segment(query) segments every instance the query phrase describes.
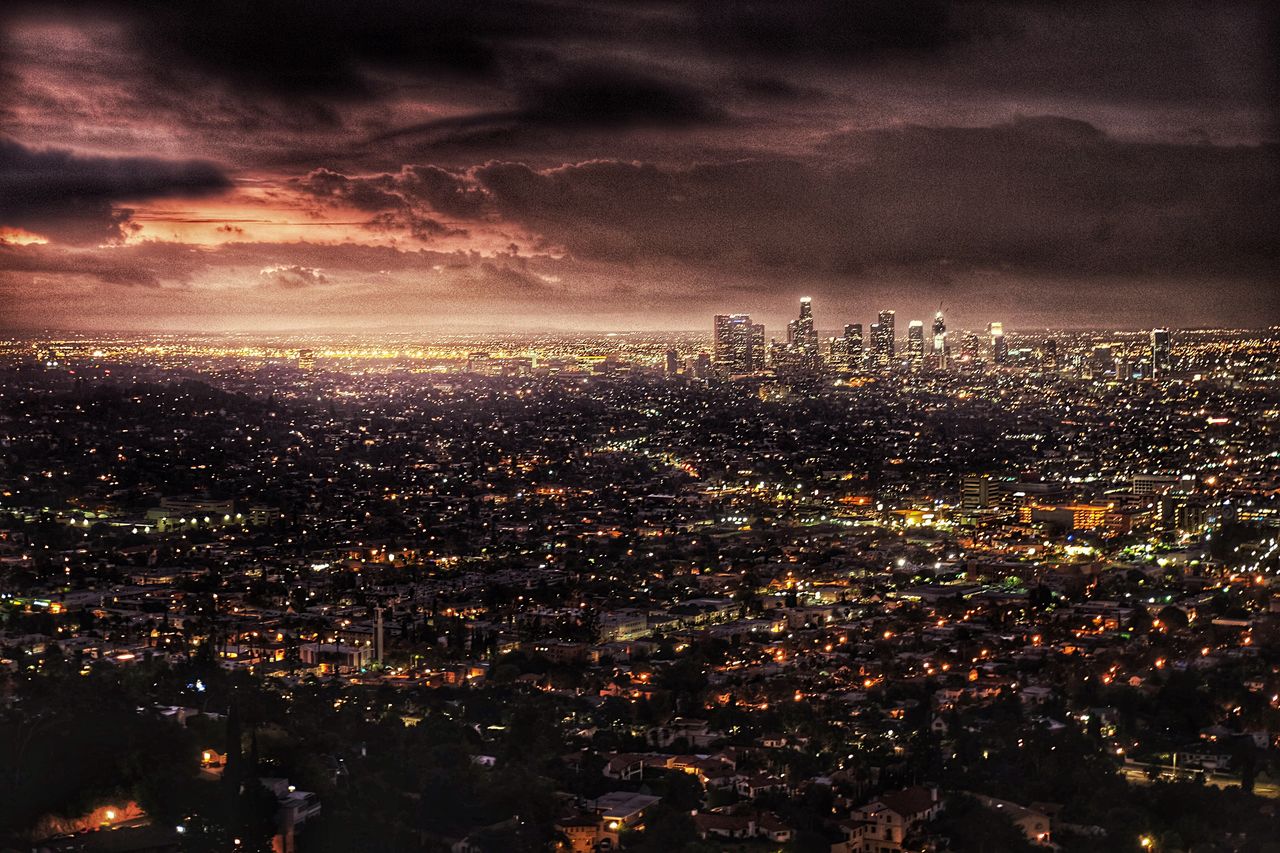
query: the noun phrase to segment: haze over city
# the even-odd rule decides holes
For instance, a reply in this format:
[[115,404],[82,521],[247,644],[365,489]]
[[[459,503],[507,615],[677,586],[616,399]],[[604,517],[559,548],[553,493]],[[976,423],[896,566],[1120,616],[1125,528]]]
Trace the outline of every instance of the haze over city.
[[223,3],[15,2],[0,9],[0,297],[5,327],[131,330],[455,329],[705,329],[710,314],[739,310],[780,326],[800,294],[811,294],[835,328],[889,307],[926,318],[942,303],[957,326],[981,327],[995,317],[1014,327],[1260,326],[1277,320],[1276,20],[1268,4],[920,2],[672,3],[547,2],[473,3]]
[[0,853],[1280,853],[1280,183],[1276,126],[1280,6],[1237,0],[0,0]]

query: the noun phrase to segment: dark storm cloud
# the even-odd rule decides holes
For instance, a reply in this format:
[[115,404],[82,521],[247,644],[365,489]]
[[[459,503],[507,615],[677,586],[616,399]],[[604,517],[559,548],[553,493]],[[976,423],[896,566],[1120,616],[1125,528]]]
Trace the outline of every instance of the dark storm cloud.
[[534,124],[604,127],[617,127],[635,124],[652,124],[662,126],[678,126],[719,121],[725,116],[707,93],[692,85],[628,70],[600,66],[575,69],[550,82],[534,84],[522,94],[525,104],[519,118]]
[[699,37],[709,49],[749,55],[841,63],[864,63],[899,55],[919,56],[936,54],[949,45],[966,37],[962,17],[954,13],[959,4],[935,0],[862,0],[858,2],[833,2],[829,0],[790,0],[782,3],[765,0],[711,0],[693,4]]
[[31,149],[10,140],[0,139],[0,225],[15,226],[69,243],[97,243],[120,239],[128,226],[128,211],[116,208],[117,203],[178,196],[199,196],[229,188],[230,182],[219,166],[203,161],[172,161],[155,158],[86,156],[59,149]]
[[[759,130],[773,119],[751,105],[810,105],[787,119],[791,122],[859,122],[861,100],[878,100],[876,124],[926,106],[940,112],[971,99],[1086,98],[1094,105],[1115,105],[1109,116],[1118,125],[1131,120],[1136,105],[1188,102],[1220,106],[1223,115],[1200,120],[1205,137],[1219,140],[1259,126],[1253,111],[1269,111],[1275,87],[1276,16],[1265,3],[1198,4],[1187,0],[1071,3],[998,0],[705,0],[660,3],[629,0],[372,0],[354,6],[343,0],[228,0],[219,4],[186,0],[13,0],[0,6],[0,30],[49,19],[83,27],[108,22],[114,32],[95,38],[104,85],[124,81],[140,95],[122,106],[200,131],[191,136],[273,165],[331,163],[382,169],[424,150],[490,156],[649,157],[628,131],[656,127],[672,134],[717,126],[738,147],[753,136],[743,110]],[[591,130],[616,130],[589,150],[578,147]],[[1062,104],[1025,107],[1046,112]]]
[[406,0],[366,0],[357,6],[341,0],[225,0],[215,3],[174,0],[70,0],[66,2],[19,2],[10,5],[9,16],[32,18],[105,18],[125,25],[135,48],[161,71],[190,69],[257,92],[282,96],[317,95],[347,98],[368,96],[374,91],[377,72],[451,73],[466,77],[488,77],[497,69],[492,40],[549,30],[556,20],[553,7],[537,3],[511,2],[508,16],[499,15],[493,5],[441,0],[423,4]]
[[517,108],[442,118],[394,129],[376,136],[374,143],[412,136],[447,145],[491,142],[497,137],[516,142],[522,130],[606,128],[617,129],[640,126],[675,128],[723,122],[728,115],[707,92],[686,83],[655,77],[627,69],[598,67],[575,69],[550,80],[521,83]]
[[780,77],[754,74],[744,74],[736,77],[731,82],[735,89],[748,97],[768,101],[796,101],[817,100],[825,97],[826,93],[819,88],[794,84]]
[[540,170],[521,163],[495,162],[464,172],[412,166],[395,175],[322,177],[345,187],[404,188],[415,175],[431,175],[414,194],[423,213],[446,208],[453,217],[518,224],[548,248],[563,247],[583,258],[628,263],[644,260],[668,260],[744,270],[786,270],[856,277],[874,267],[999,268],[1056,274],[1099,275],[1197,273],[1267,275],[1278,259],[1274,234],[1280,226],[1276,148],[1136,143],[1116,140],[1083,121],[1041,116],[985,128],[908,127],[844,134],[828,140],[821,160],[757,159],[676,167],[606,160]]
[[298,182],[298,186],[309,194],[342,202],[363,211],[382,211],[403,207],[408,203],[405,197],[397,191],[397,176],[385,175],[354,181],[341,174],[329,169],[322,168],[313,171]]
[[0,273],[18,274],[26,281],[64,277],[85,278],[108,285],[124,287],[158,288],[163,282],[184,283],[200,262],[197,251],[175,244],[148,244],[145,253],[131,247],[105,252],[38,245],[13,246],[0,243]]
[[395,173],[353,179],[327,168],[316,169],[293,184],[305,194],[375,214],[365,225],[375,231],[406,231],[418,239],[466,234],[465,230],[450,226],[440,220],[436,213],[463,218],[474,217],[483,201],[482,194],[476,189],[466,187],[456,176],[436,166],[409,166]]
[[334,284],[344,277],[390,276],[417,277],[437,273],[491,290],[500,286],[520,292],[543,289],[547,284],[535,274],[536,259],[505,254],[485,258],[470,252],[407,251],[390,247],[307,243],[231,243],[213,247],[195,248],[179,244],[149,241],[100,250],[51,245],[13,245],[0,243],[0,273],[19,274],[25,281],[68,275],[85,277],[107,285],[150,288],[188,284],[203,275],[235,277],[285,290],[296,290]]
[[[226,186],[214,167],[140,157],[52,160],[36,144],[146,155],[162,151],[224,162],[238,180],[233,204],[267,208],[263,220],[305,219],[317,227],[246,231],[351,241],[331,248],[294,244],[165,255],[157,246],[98,253],[3,246],[11,282],[80,276],[104,284],[195,282],[194,288],[232,287],[299,306],[358,292],[366,305],[378,305],[379,269],[415,282],[437,276],[470,293],[518,297],[561,292],[547,277],[488,250],[510,244],[591,270],[591,283],[641,312],[658,309],[660,293],[704,285],[708,302],[751,300],[792,281],[819,296],[893,289],[903,280],[933,290],[969,285],[981,299],[1059,307],[1062,291],[1096,294],[1132,284],[1123,306],[1143,306],[1143,295],[1177,291],[1205,302],[1209,280],[1259,293],[1275,279],[1278,202],[1274,121],[1277,6],[1263,2],[980,0],[670,0],[368,0],[230,0],[224,3],[148,0],[14,0],[0,4],[0,120],[20,147],[0,149],[0,222],[83,245],[129,234],[129,203]],[[324,271],[328,280],[299,299],[258,271],[275,266]],[[406,235],[435,246],[489,251],[459,260],[355,245],[363,240],[402,246]],[[14,160],[23,160],[40,195],[7,193]],[[144,236],[159,236],[166,211],[149,211]],[[1020,112],[1067,117],[1015,120]]]
[[630,2],[626,0],[366,0],[355,6],[344,0],[223,0],[217,3],[176,0],[13,0],[1,14],[14,18],[106,18],[126,25],[134,48],[163,71],[189,68],[259,92],[285,96],[366,97],[383,88],[385,75],[450,74],[460,79],[492,80],[513,67],[550,62],[588,42],[622,44],[684,52],[703,49],[749,56],[811,57],[861,61],[887,54],[933,52],[962,36],[962,18],[953,14],[952,4],[937,0],[794,0],[788,3],[728,0],[664,3]]

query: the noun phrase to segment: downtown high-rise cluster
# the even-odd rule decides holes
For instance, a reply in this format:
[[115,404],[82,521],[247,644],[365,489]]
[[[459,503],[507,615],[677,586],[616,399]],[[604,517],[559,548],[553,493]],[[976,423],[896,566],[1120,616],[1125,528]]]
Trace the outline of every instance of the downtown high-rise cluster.
[[[744,313],[714,316],[712,353],[700,353],[687,368],[697,378],[759,375],[767,371],[792,380],[844,373],[878,373],[900,371],[976,371],[1013,366],[1015,359],[1002,321],[992,321],[981,331],[949,332],[941,306],[927,329],[924,320],[910,319],[906,329],[905,347],[899,336],[895,310],[881,309],[868,329],[861,323],[846,323],[838,335],[820,339],[810,297],[802,297],[798,316],[787,324],[786,340],[766,340],[765,327]],[[1143,357],[1116,360],[1108,347],[1101,347],[1079,365],[1091,378],[1166,379],[1173,372],[1172,334],[1167,328],[1152,329],[1149,346]],[[1053,372],[1064,368],[1055,336],[1045,336],[1031,341],[1031,351],[1017,351],[1017,364]],[[686,372],[686,365],[674,348],[667,355],[668,374]]]

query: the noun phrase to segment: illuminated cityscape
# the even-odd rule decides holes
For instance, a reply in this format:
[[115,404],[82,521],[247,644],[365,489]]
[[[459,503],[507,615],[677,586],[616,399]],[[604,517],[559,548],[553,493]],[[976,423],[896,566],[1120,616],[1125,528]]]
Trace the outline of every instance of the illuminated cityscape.
[[[356,850],[501,843],[511,849],[599,850],[673,830],[715,844],[917,850],[941,837],[966,838],[991,809],[1009,816],[996,848],[1128,849],[1136,833],[1163,833],[1152,793],[1185,789],[1208,809],[1225,796],[1257,803],[1233,831],[1262,832],[1280,790],[1272,770],[1280,710],[1274,648],[1280,621],[1280,443],[1280,330],[1056,331],[989,326],[959,358],[924,351],[913,319],[905,348],[880,336],[864,355],[855,323],[842,323],[805,299],[784,343],[764,348],[765,329],[745,315],[716,315],[707,332],[417,338],[87,335],[3,340],[0,409],[0,612],[9,713],[29,682],[67,680],[67,701],[95,701],[141,752],[189,785],[158,797],[145,772],[77,818],[40,818],[51,850],[117,827],[147,844],[229,843],[251,801],[220,804],[228,773],[259,774],[266,840],[285,849],[327,849],[319,830]],[[517,779],[542,816],[504,824],[502,792]],[[393,784],[404,750],[449,750],[426,758],[419,789]],[[38,791],[58,769],[18,757]],[[678,805],[693,822],[669,831],[665,809]],[[41,807],[34,796],[10,800],[11,817]],[[70,725],[71,749],[98,731]],[[882,309],[875,327],[893,328],[894,310]],[[415,791],[430,790],[433,806],[413,806]],[[377,781],[376,805],[359,792]]]
[[376,0],[8,0],[0,3],[0,853],[1280,853],[1280,120],[1277,2],[922,0]]

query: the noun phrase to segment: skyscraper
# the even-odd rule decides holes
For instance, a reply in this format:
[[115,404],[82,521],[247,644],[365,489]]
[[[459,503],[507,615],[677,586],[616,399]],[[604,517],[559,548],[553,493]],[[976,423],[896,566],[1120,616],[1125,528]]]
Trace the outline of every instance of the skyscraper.
[[834,367],[845,369],[857,369],[862,366],[863,348],[863,333],[861,324],[845,324],[842,336],[831,339],[831,362]]
[[945,369],[947,356],[946,347],[946,327],[941,309],[936,312],[932,327],[932,356],[935,367],[940,370]]
[[705,380],[710,378],[712,370],[712,356],[704,351],[698,353],[695,360],[694,367],[694,373],[697,378]]
[[1163,328],[1156,328],[1151,331],[1151,352],[1152,378],[1157,381],[1165,379],[1172,371],[1172,342],[1170,330]]
[[763,324],[750,324],[748,333],[750,355],[750,368],[751,372],[763,371],[766,366],[766,347],[765,328]]
[[907,341],[907,350],[908,358],[912,366],[917,368],[922,366],[924,358],[924,333],[923,320],[913,320],[909,322]]
[[811,350],[816,353],[818,344],[812,311],[812,301],[810,297],[802,297],[800,301],[800,310],[798,318],[788,323],[788,344],[793,347]]
[[877,365],[883,367],[889,366],[895,358],[895,340],[896,336],[895,323],[896,313],[892,310],[881,310],[878,316],[878,323],[873,326],[873,351]]
[[962,478],[961,495],[961,508],[968,510],[984,509],[991,506],[992,500],[993,485],[990,475],[983,474],[981,475],[967,475]]
[[1053,338],[1049,338],[1045,340],[1041,353],[1041,360],[1042,368],[1047,371],[1052,372],[1058,370],[1058,358],[1057,341]]
[[963,337],[961,348],[961,356],[964,362],[968,364],[972,364],[979,361],[980,357],[980,339],[978,335],[972,332],[966,332]]
[[753,324],[749,315],[745,314],[715,315],[713,355],[715,368],[723,375],[742,374],[755,372],[764,368],[764,327],[760,324]]
[[855,369],[862,365],[864,344],[863,325],[859,324],[847,324],[844,328],[845,352],[848,367]]
[[665,358],[666,365],[665,370],[667,377],[674,377],[679,373],[680,363],[678,352],[675,348],[670,348],[666,351]]
[[812,301],[808,296],[800,299],[800,309],[798,318],[789,322],[786,346],[775,350],[774,366],[781,376],[785,374],[789,379],[814,378],[821,372],[821,358],[812,310]]
[[993,363],[1000,365],[1006,363],[1008,356],[1008,345],[1004,335],[1003,326],[1002,322],[993,322],[988,325],[988,332],[990,337]]
[[1115,359],[1110,344],[1098,344],[1093,347],[1090,358],[1090,368],[1093,378],[1099,379],[1114,370]]

